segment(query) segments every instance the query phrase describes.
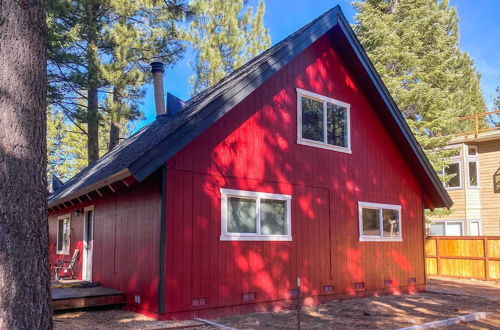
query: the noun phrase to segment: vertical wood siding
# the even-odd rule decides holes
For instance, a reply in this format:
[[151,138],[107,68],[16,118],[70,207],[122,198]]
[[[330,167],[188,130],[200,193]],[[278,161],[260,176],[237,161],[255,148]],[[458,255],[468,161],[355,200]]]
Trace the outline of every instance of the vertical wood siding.
[[[127,292],[127,303],[132,307],[153,312],[157,312],[158,262],[159,197],[160,187],[159,176],[154,175],[146,181],[107,197],[96,199],[94,204],[93,281],[99,281],[102,285]],[[81,279],[83,239],[83,215],[75,217],[75,206],[71,210],[71,248],[69,256],[64,256],[65,260],[71,258],[75,248],[80,249],[80,255],[76,269],[77,276]],[[65,211],[58,214],[49,215],[49,227],[51,250],[55,251],[57,228],[57,215],[69,213]],[[51,253],[51,264],[62,256]],[[141,304],[134,304],[134,295],[140,295]],[[88,206],[83,204],[76,208]]]
[[[354,282],[364,282],[366,290],[384,289],[384,280],[391,280],[395,287],[406,287],[410,278],[416,278],[417,286],[424,283],[423,227],[422,216],[422,189],[412,170],[371,102],[367,87],[358,83],[357,73],[352,70],[326,35],[317,41],[185,148],[168,161],[167,214],[167,263],[166,308],[168,315],[205,309],[242,306],[242,293],[256,292],[256,303],[290,298],[289,291],[296,288],[296,277],[301,276],[304,296],[322,296],[324,285],[334,285],[333,294],[355,294]],[[221,229],[220,188],[226,188],[292,195],[292,242],[244,242],[219,240]],[[297,87],[351,104],[351,133],[352,155],[297,144]],[[358,201],[402,205],[403,242],[359,242]],[[193,308],[192,300],[206,297],[207,305]]]

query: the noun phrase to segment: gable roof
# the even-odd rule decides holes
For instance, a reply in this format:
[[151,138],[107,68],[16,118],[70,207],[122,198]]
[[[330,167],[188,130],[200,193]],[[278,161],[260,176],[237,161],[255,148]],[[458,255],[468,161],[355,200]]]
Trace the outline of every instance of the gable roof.
[[141,182],[164,164],[170,158],[237,105],[241,101],[315,41],[334,27],[339,26],[390,113],[390,117],[401,131],[408,146],[418,161],[418,165],[425,175],[430,186],[426,187],[434,198],[433,207],[451,207],[452,201],[396,105],[356,37],[339,6],[336,6],[253,59],[212,86],[188,100],[180,111],[170,116],[158,116],[154,121],[123,141],[112,150],[69,180],[59,189],[49,195],[49,207],[53,206],[85,194],[90,191],[131,175]]

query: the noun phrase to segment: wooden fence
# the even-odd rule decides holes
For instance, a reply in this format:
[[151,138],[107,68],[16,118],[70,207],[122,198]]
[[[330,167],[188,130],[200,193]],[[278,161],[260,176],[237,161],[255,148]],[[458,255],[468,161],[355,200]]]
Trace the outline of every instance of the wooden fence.
[[496,280],[500,279],[500,236],[431,236],[426,239],[425,247],[426,271],[428,275],[435,275],[462,278],[472,278],[484,280]]

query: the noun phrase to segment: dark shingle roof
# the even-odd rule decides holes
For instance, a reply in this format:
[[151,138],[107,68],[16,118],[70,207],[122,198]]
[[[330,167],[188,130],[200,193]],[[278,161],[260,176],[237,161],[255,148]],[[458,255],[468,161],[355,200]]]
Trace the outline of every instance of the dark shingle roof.
[[119,145],[99,159],[96,163],[84,169],[49,196],[49,206],[77,197],[77,193],[127,169],[137,180],[142,181],[162,165],[172,156],[180,150],[231,109],[301,52],[338,23],[346,35],[355,49],[359,57],[366,62],[367,69],[374,72],[373,83],[382,85],[379,92],[385,96],[388,107],[400,127],[404,132],[410,146],[417,155],[423,167],[431,179],[440,196],[444,206],[451,206],[451,200],[401,115],[366,55],[341,11],[339,6],[336,6],[253,59],[214,85],[188,100],[183,109],[171,116],[160,116],[154,121],[123,141]]

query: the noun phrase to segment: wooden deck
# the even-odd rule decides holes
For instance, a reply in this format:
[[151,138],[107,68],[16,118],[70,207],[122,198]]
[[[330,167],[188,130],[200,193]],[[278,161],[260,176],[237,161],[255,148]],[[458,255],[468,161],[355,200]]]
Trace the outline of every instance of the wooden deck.
[[[54,287],[54,283],[51,289],[52,299],[52,307],[54,311],[79,308],[94,307],[100,306],[124,304],[125,302],[125,293],[117,290],[101,286],[89,288],[71,287]],[[70,282],[75,284],[75,281]]]

